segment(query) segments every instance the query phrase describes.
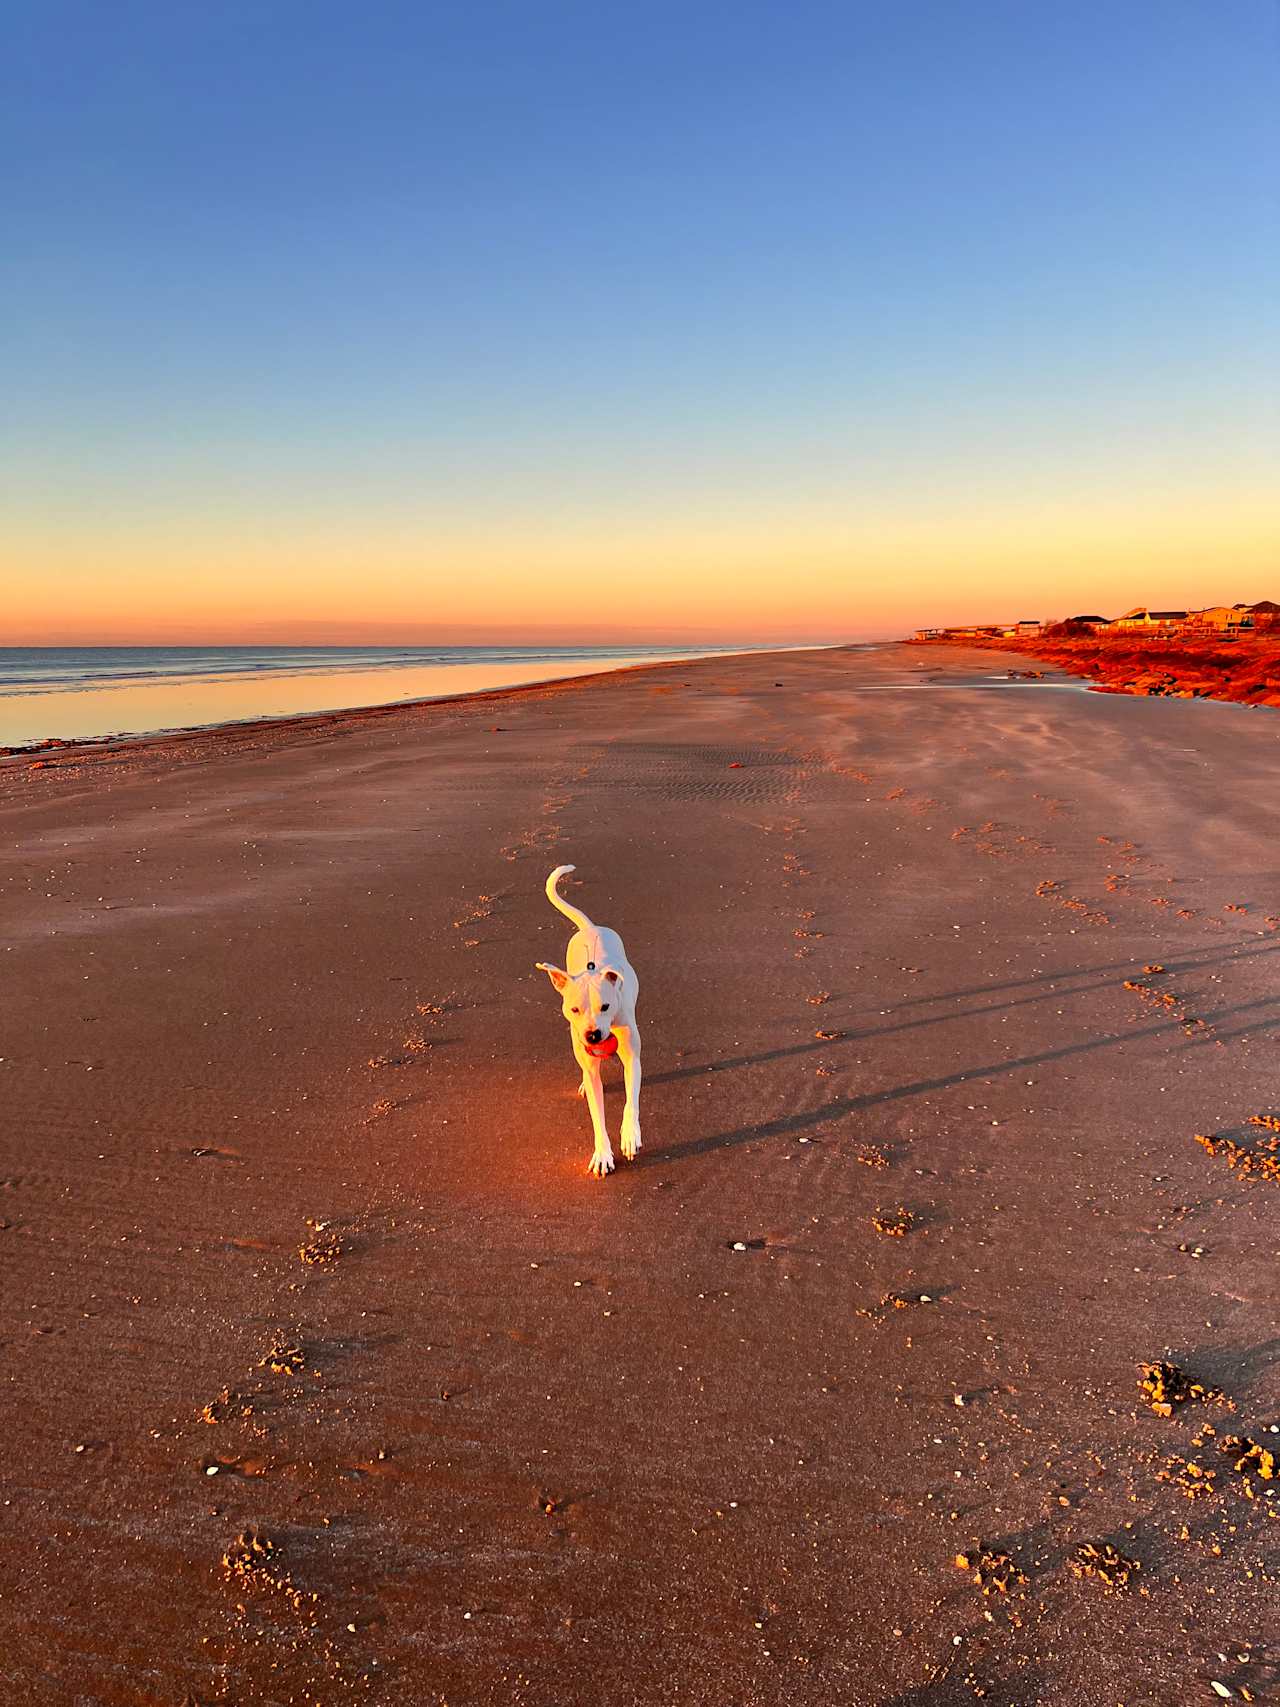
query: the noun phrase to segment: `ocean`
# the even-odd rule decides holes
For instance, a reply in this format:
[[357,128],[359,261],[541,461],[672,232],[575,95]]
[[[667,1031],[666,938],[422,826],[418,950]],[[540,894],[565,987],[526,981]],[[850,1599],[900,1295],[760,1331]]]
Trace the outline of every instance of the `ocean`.
[[453,695],[587,674],[649,661],[676,660],[745,650],[742,646],[682,647],[642,645],[584,647],[455,646],[256,646],[82,647],[0,647],[0,747],[26,746],[43,741],[127,736]]

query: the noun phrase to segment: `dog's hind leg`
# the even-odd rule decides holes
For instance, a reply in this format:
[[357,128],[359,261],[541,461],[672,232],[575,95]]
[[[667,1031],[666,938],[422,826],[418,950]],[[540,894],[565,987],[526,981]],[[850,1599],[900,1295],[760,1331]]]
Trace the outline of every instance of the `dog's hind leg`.
[[604,1091],[599,1064],[594,1059],[575,1048],[575,1055],[582,1070],[582,1093],[586,1098],[591,1116],[594,1138],[593,1153],[588,1171],[599,1178],[614,1170],[614,1160],[605,1122]]
[[638,1029],[633,1022],[630,1026],[618,1026],[613,1029],[618,1042],[618,1055],[624,1070],[626,1104],[621,1126],[620,1138],[622,1153],[627,1160],[634,1160],[642,1144],[639,1108],[639,1099],[641,1084],[641,1059]]

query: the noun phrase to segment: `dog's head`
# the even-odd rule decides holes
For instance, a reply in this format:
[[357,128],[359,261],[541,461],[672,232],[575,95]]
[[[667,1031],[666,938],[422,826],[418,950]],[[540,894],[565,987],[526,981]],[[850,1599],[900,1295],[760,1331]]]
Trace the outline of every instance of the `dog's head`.
[[538,969],[545,972],[562,998],[562,1013],[573,1030],[575,1040],[589,1054],[599,1057],[611,1055],[617,1047],[612,1031],[621,992],[621,974],[612,969],[590,970],[574,976],[548,963],[537,963]]

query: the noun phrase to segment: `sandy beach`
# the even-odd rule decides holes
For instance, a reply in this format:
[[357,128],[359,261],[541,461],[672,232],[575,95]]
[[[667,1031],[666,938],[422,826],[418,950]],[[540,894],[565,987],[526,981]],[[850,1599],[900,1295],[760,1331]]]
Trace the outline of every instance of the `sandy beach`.
[[[1280,1108],[1280,869],[1276,849],[1280,715],[1237,705],[1093,694],[1066,676],[1007,682],[1024,657],[891,646],[685,661],[489,695],[0,760],[0,1320],[6,1453],[0,1476],[0,1697],[46,1707],[197,1707],[348,1702],[465,1707],[817,1707],[1171,1707],[1218,1698],[1280,1700],[1280,1485],[1264,1455],[1280,1446],[1276,1181],[1194,1141],[1223,1134],[1257,1155]],[[642,982],[644,1151],[605,1182],[587,1177],[590,1137],[558,1004],[534,961],[560,959],[568,931],[542,891],[559,862],[577,865],[570,898],[622,932]],[[1140,1365],[1169,1359],[1206,1388],[1160,1415],[1139,1390]]]

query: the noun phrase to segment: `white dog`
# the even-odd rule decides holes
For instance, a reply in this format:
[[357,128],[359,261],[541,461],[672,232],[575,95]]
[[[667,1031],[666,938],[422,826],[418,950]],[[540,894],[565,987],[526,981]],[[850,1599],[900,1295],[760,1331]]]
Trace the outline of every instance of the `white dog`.
[[641,1081],[640,1037],[634,1014],[639,982],[628,961],[622,941],[615,931],[593,924],[583,913],[562,899],[556,888],[559,879],[577,869],[569,864],[552,871],[545,886],[549,901],[577,926],[566,951],[566,970],[539,961],[536,966],[547,973],[563,1000],[563,1013],[570,1026],[573,1051],[583,1073],[579,1094],[587,1098],[594,1130],[594,1150],[588,1171],[600,1177],[614,1170],[614,1159],[605,1123],[601,1061],[616,1053],[624,1069],[626,1104],[620,1133],[623,1157],[632,1161],[641,1147],[639,1100]]

